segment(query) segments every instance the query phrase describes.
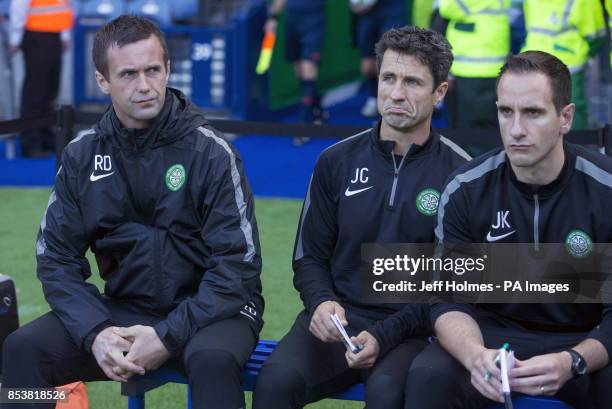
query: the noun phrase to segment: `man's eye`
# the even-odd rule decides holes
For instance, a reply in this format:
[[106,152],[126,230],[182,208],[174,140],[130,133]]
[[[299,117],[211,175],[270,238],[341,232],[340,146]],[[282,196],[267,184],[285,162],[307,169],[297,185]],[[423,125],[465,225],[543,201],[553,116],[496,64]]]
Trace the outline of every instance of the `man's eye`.
[[539,116],[540,112],[541,111],[535,110],[527,110],[527,115],[531,117],[535,117]]

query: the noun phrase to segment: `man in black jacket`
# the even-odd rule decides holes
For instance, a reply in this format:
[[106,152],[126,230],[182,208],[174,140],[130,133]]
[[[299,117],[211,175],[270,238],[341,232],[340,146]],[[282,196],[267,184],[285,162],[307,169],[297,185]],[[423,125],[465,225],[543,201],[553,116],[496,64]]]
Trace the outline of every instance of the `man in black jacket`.
[[[36,243],[39,276],[52,311],[17,330],[5,341],[2,388],[49,387],[79,380],[125,380],[166,363],[182,371],[189,379],[194,408],[239,408],[245,406],[240,381],[240,371],[256,344],[262,321],[263,304],[260,279],[261,261],[252,194],[243,172],[239,156],[180,92],[167,88],[169,61],[164,36],[148,19],[123,15],[100,29],[95,36],[93,51],[97,83],[113,102],[96,127],[79,135],[66,147]],[[86,279],[92,274],[85,253],[89,247],[94,252],[101,277],[106,281],[104,296]],[[22,404],[15,407],[52,408],[53,404],[27,406]]]
[[[612,239],[612,221],[609,208],[612,198],[612,159],[564,141],[564,136],[571,128],[575,108],[571,101],[571,80],[568,68],[554,56],[539,51],[529,51],[510,58],[501,70],[497,85],[497,111],[504,148],[497,149],[461,167],[448,181],[441,196],[436,236],[441,245],[453,246],[459,243],[528,243],[533,254],[543,252],[541,243],[559,243],[564,257],[585,258],[593,249],[593,243],[610,243]],[[608,408],[612,399],[612,366],[608,365],[612,348],[612,305],[600,302],[591,304],[433,304],[430,314],[439,342],[431,344],[414,361],[408,377],[406,408],[482,408],[495,401],[502,402],[500,371],[495,363],[499,348],[507,341],[518,357],[516,367],[509,373],[511,392],[529,395],[553,395],[572,404],[576,408]],[[603,257],[604,273],[610,273],[609,257]]]
[[[394,408],[403,406],[403,384],[411,360],[425,345],[424,337],[429,327],[425,308],[410,305],[402,316],[386,321],[402,305],[368,304],[363,301],[359,272],[362,243],[434,242],[433,230],[440,188],[450,173],[470,157],[456,145],[431,131],[431,117],[434,105],[444,97],[452,54],[447,41],[437,33],[412,27],[387,31],[377,45],[379,75],[378,106],[383,118],[375,127],[340,142],[325,150],[318,159],[302,210],[293,257],[294,283],[306,307],[264,366],[257,382],[254,398],[254,409],[297,408],[330,395],[366,378],[366,403],[369,408]],[[354,341],[365,346],[357,355],[346,351],[330,318],[335,312],[351,334],[359,334]],[[389,338],[385,329],[396,324],[395,319],[403,320],[405,331]]]

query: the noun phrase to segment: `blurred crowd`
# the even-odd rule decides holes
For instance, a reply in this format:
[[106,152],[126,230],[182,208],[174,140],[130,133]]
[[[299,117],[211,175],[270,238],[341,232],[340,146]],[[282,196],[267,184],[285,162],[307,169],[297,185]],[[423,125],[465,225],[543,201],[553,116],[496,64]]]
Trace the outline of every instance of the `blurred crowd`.
[[[360,68],[367,97],[360,113],[365,117],[377,117],[377,62],[373,47],[385,30],[409,24],[425,25],[445,35],[453,47],[454,60],[449,81],[449,93],[439,108],[446,114],[450,128],[495,128],[497,124],[495,104],[495,79],[508,54],[528,50],[541,50],[553,54],[569,66],[572,74],[572,92],[577,108],[574,129],[584,129],[612,122],[612,86],[610,40],[612,0],[345,0],[350,11],[353,43],[359,50]],[[70,33],[75,17],[100,16],[115,17],[123,13],[142,14],[152,18],[162,25],[178,24],[209,25],[220,24],[247,0],[80,0],[0,0],[0,78],[3,84],[12,84],[7,75],[10,57],[21,49],[23,53],[24,86],[19,94],[20,103],[17,115],[10,114],[12,92],[7,85],[0,101],[0,119],[37,116],[51,111],[58,94],[62,52],[70,48]],[[327,18],[330,2],[325,0],[270,0],[268,14],[263,31],[276,34],[280,19],[284,21],[285,50],[279,50],[292,65],[300,85],[300,119],[305,122],[324,123],[329,116],[321,105],[321,94],[317,83],[320,65],[326,63],[322,52],[326,28],[335,23]],[[44,156],[53,151],[53,134],[49,129],[22,134],[22,149],[25,156]]]
[[[349,0],[348,5],[353,15],[353,35],[361,57],[360,69],[369,95],[360,113],[367,117],[377,117],[376,98],[377,79],[374,45],[383,31],[407,24],[407,16],[422,13],[425,8],[429,17],[425,22],[433,29],[445,35],[453,47],[454,61],[451,69],[450,90],[445,102],[449,126],[465,128],[496,128],[497,124],[495,104],[495,79],[508,54],[529,50],[545,51],[558,57],[571,68],[573,93],[577,108],[574,129],[582,129],[612,121],[610,82],[610,13],[612,9],[611,0],[444,0],[407,2],[403,0]],[[264,30],[276,32],[277,22],[283,11],[285,20],[286,59],[294,63],[296,75],[301,84],[302,94],[301,104],[302,120],[306,122],[319,122],[325,119],[316,85],[318,66],[325,63],[321,56],[325,26],[333,23],[325,20],[325,0],[308,1],[298,0],[273,0]],[[598,108],[589,110],[587,99]],[[408,6],[413,8],[411,15],[407,10]]]

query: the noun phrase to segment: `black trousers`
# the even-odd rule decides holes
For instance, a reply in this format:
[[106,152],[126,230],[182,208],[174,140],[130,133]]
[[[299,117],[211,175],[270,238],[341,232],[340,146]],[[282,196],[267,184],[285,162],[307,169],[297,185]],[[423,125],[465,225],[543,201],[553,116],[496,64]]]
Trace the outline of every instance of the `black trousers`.
[[[201,409],[219,408],[236,409],[244,407],[244,397],[241,386],[241,370],[257,343],[260,325],[247,316],[239,314],[234,317],[213,323],[199,330],[187,344],[181,355],[168,361],[165,365],[175,368],[188,378],[191,389],[193,408]],[[16,330],[5,340],[3,354],[2,388],[47,388],[77,381],[97,381],[108,380],[98,365],[94,357],[76,345],[55,313],[50,312]],[[148,315],[117,303],[107,302],[113,321],[117,326],[154,325],[161,318]],[[9,404],[0,406],[4,409],[55,409],[55,404]]]
[[[22,91],[20,113],[21,118],[43,115],[52,111],[54,102],[58,95],[61,71],[62,45],[59,33],[48,33],[25,31],[21,47],[23,51],[25,68],[25,76]],[[45,151],[49,152],[55,149],[55,135],[49,127],[22,132],[21,139],[22,153],[26,156],[32,156]]]
[[[345,346],[341,343],[324,343],[312,335],[308,329],[310,320],[306,312],[301,311],[289,333],[279,342],[277,347],[264,365],[258,378],[253,397],[253,409],[301,408],[307,404],[325,398],[354,384],[366,381],[365,391],[366,407],[390,409],[402,407],[404,398],[403,390],[405,381],[411,361],[426,345],[425,339],[411,339],[397,347],[381,358],[371,370],[357,370],[349,368],[345,359]],[[347,319],[349,323],[348,334],[355,335],[367,328],[372,321],[354,314],[347,310]]]
[[[424,350],[413,362],[409,373],[405,391],[406,395],[405,409],[479,409],[494,403],[479,393],[471,384],[469,372],[455,359],[442,348],[439,343],[435,342],[427,346]],[[578,344],[587,336],[583,333],[556,333],[532,331],[505,326],[504,324],[485,319],[478,320],[487,348],[499,348],[507,341],[518,359],[524,360],[534,356],[566,350]],[[600,409],[609,408],[612,401],[612,366],[609,365],[598,372],[567,382],[555,396],[578,409]]]

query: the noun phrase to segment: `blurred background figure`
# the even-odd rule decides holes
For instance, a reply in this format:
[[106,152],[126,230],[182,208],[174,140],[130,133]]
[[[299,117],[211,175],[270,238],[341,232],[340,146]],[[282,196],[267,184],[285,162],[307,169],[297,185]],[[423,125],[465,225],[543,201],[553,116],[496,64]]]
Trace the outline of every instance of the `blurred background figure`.
[[453,48],[454,60],[450,72],[452,76],[446,101],[448,110],[449,126],[453,128],[497,128],[497,119],[495,86],[496,78],[510,50],[511,38],[509,16],[511,0],[439,0],[432,24],[432,29],[444,33]]
[[[325,114],[321,106],[321,98],[317,89],[318,67],[324,38],[325,20],[325,0],[274,0],[270,8],[268,17],[263,31],[276,33],[278,25],[278,19],[282,10],[286,7],[285,20],[285,58],[293,63],[295,74],[300,83],[301,92],[300,117],[303,122],[323,123],[325,119]],[[305,137],[296,137],[292,140],[294,145],[299,146],[308,142],[309,138]]]
[[11,66],[10,56],[8,54],[9,47],[8,42],[8,13],[10,4],[9,0],[0,0],[0,83],[3,91],[0,95],[0,121],[12,119],[14,118],[13,111],[13,94]]
[[368,96],[364,105],[361,110],[361,114],[366,117],[374,117],[378,115],[376,96],[378,87],[378,80],[374,47],[375,43],[379,40],[382,34],[392,28],[398,28],[407,24],[407,17],[408,13],[406,0],[349,0],[349,4],[354,16],[355,38],[361,56],[360,69],[362,74],[365,78],[368,89]]
[[303,122],[324,122],[324,113],[321,107],[320,98],[317,86],[318,68],[324,38],[325,20],[325,0],[274,0],[270,8],[269,14],[264,27],[265,32],[271,32],[276,33],[278,25],[278,18],[283,9],[286,8],[285,17],[285,58],[293,63],[296,76],[300,82],[301,90],[301,97],[300,116]]
[[542,50],[555,56],[568,66],[572,75],[572,87],[573,101],[576,105],[573,126],[573,130],[586,129],[588,125],[587,99],[585,93],[585,70],[588,59],[596,54],[605,41],[606,37],[606,24],[601,0],[523,0],[523,5],[527,34],[523,51],[530,50]]
[[[73,24],[73,13],[69,0],[12,0],[10,7],[9,53],[13,54],[21,48],[23,52],[25,68],[25,77],[22,90],[20,113],[21,118],[33,117],[43,115],[52,111],[54,102],[58,94],[60,81],[62,52],[68,48],[70,32]],[[47,128],[30,131],[26,131],[21,134],[22,155],[26,157],[43,157],[55,153],[55,137],[53,131]]]

